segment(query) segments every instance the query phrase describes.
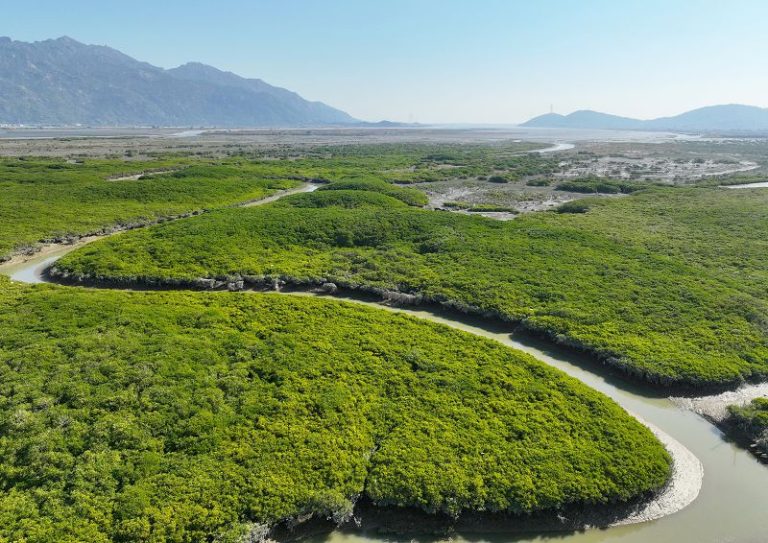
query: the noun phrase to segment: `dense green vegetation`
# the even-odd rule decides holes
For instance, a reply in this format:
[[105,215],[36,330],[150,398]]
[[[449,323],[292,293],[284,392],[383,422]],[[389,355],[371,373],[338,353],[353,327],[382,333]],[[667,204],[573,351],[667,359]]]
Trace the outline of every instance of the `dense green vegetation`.
[[150,280],[201,286],[198,278],[243,279],[252,285],[279,279],[301,283],[333,282],[345,287],[399,291],[456,308],[500,316],[547,335],[556,341],[582,348],[635,377],[657,383],[692,386],[733,384],[749,378],[768,375],[768,307],[765,294],[768,270],[768,191],[656,188],[615,200],[591,199],[586,212],[528,214],[506,223],[481,218],[401,207],[312,208],[300,203],[315,200],[319,193],[294,197],[292,205],[243,210],[225,210],[101,241],[63,258],[57,266],[72,277],[109,278],[130,283]]
[[757,398],[749,404],[745,406],[730,406],[729,411],[730,415],[727,424],[734,427],[746,436],[751,442],[753,452],[768,460],[768,398]]
[[595,193],[600,194],[629,194],[652,186],[651,184],[636,181],[628,182],[618,180],[595,177],[579,178],[558,183],[555,187],[555,190],[589,194]]
[[[415,206],[425,205],[426,197],[419,190],[391,185],[390,181],[413,182],[458,178],[471,178],[502,172],[509,178],[553,172],[556,167],[555,160],[524,152],[541,146],[534,144],[507,143],[496,145],[390,145],[328,146],[302,150],[279,149],[247,158],[239,156],[223,159],[204,159],[193,157],[161,157],[145,161],[102,160],[88,159],[83,164],[63,160],[25,158],[0,160],[0,260],[16,252],[30,252],[39,241],[76,237],[114,227],[149,223],[158,219],[260,198],[276,190],[297,185],[299,181],[336,181],[331,190],[365,189],[385,194]],[[167,169],[178,171],[143,176],[140,180],[107,181],[115,177]],[[285,160],[275,160],[273,155],[284,153]]]
[[562,204],[554,210],[558,213],[576,213],[576,214],[589,212],[590,207],[588,199],[578,199],[580,200],[570,201]]
[[383,181],[372,179],[360,179],[354,180],[337,181],[321,187],[319,191],[334,190],[345,190],[366,191],[378,193],[400,200],[408,205],[417,206],[423,206],[427,204],[428,200],[425,194],[418,190],[411,188],[394,185]]
[[330,190],[326,191],[319,191],[310,198],[306,198],[301,194],[283,197],[273,204],[278,207],[315,208],[338,207],[350,209],[359,207],[390,208],[403,208],[409,206],[401,200],[376,192],[349,190]]
[[[555,158],[542,156],[536,153],[521,154],[519,144],[503,144],[501,145],[445,145],[433,146],[432,152],[426,152],[429,146],[404,146],[399,149],[401,159],[408,157],[410,161],[402,163],[400,167],[394,166],[384,172],[384,180],[402,183],[413,183],[455,179],[477,178],[502,183],[519,180],[528,176],[550,174],[558,170],[558,162]],[[414,152],[420,153],[418,157],[414,156]]]
[[[161,160],[143,163],[126,163],[122,161],[89,160],[84,164],[70,164],[63,161],[24,159],[7,159],[0,162],[0,259],[14,252],[30,250],[38,241],[71,237],[99,231],[107,227],[150,222],[156,219],[263,197],[277,190],[299,185],[296,180],[264,179],[261,168],[247,163],[215,164],[193,164],[188,160]],[[147,168],[190,166],[178,172],[149,176],[137,181],[107,181],[109,177],[141,172]]]
[[447,208],[464,210],[471,212],[498,212],[517,213],[517,211],[513,208],[506,206],[494,204],[475,204],[467,202],[457,201],[455,202],[447,202],[443,203],[443,207]]
[[220,293],[122,292],[19,285],[0,279],[0,542],[248,542],[267,524],[312,513],[344,518],[361,495],[380,505],[411,506],[458,516],[463,510],[525,512],[562,507],[627,500],[663,486],[669,471],[669,457],[650,432],[607,398],[530,357],[489,341],[401,315],[321,299]]
[[555,157],[527,152],[547,145],[527,142],[502,142],[490,144],[403,143],[395,144],[325,145],[307,148],[296,148],[289,146],[282,148],[271,148],[262,152],[249,152],[249,157],[283,175],[294,175],[303,179],[334,180],[374,180],[404,184],[408,184],[455,179],[476,179],[485,180],[494,175],[502,175],[509,181],[553,173],[559,169],[559,162]]

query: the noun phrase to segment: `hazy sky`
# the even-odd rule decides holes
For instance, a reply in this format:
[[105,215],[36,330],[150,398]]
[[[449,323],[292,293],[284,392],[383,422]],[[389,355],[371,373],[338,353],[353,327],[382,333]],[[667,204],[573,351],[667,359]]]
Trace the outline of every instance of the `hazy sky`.
[[768,0],[221,0],[3,0],[0,12],[0,34],[27,42],[67,35],[83,42],[109,45],[137,58],[166,68],[194,60],[291,89],[310,99],[321,100],[363,119],[433,122],[516,123],[553,108],[558,113],[589,109],[644,118],[673,114],[699,106],[721,103],[744,103],[768,107]]

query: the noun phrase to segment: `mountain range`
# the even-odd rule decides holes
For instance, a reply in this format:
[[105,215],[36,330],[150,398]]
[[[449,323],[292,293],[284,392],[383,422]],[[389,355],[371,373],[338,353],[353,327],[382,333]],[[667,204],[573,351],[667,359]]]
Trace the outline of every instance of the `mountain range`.
[[730,104],[710,106],[692,110],[679,115],[648,120],[642,120],[612,115],[590,110],[580,110],[567,115],[551,113],[536,117],[521,125],[525,127],[596,129],[689,132],[730,133],[768,133],[768,109],[745,105]]
[[165,69],[141,62],[107,46],[87,45],[67,37],[30,43],[0,37],[0,124],[37,125],[142,126],[292,127],[296,126],[350,125],[360,123],[346,113],[320,102],[307,101],[292,91],[270,85],[259,79],[249,79],[199,63],[191,63],[172,69]]

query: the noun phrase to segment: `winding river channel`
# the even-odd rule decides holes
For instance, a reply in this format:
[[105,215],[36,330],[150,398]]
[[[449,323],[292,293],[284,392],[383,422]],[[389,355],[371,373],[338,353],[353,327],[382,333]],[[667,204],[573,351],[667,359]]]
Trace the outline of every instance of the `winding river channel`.
[[[703,481],[690,481],[698,495],[690,504],[681,504],[682,510],[651,521],[582,532],[520,535],[461,534],[453,537],[453,541],[486,541],[495,543],[560,541],[570,543],[604,542],[619,543],[705,543],[755,543],[768,541],[768,469],[747,452],[726,440],[718,429],[697,415],[679,407],[668,398],[635,387],[604,372],[586,357],[560,349],[546,342],[512,334],[509,325],[432,310],[397,308],[355,299],[346,299],[352,302],[405,313],[491,339],[528,353],[540,360],[563,371],[611,397],[628,411],[672,438],[703,467]],[[29,283],[44,283],[42,271],[62,256],[96,238],[90,238],[79,243],[66,246],[48,246],[40,253],[22,262],[14,260],[0,266],[0,273],[8,275],[14,280]],[[338,529],[327,535],[311,538],[312,543],[377,543],[381,541],[412,541],[411,537],[389,537],[383,539],[376,535]],[[429,541],[429,537],[417,537],[421,541]],[[292,293],[292,295],[312,295],[305,293]]]

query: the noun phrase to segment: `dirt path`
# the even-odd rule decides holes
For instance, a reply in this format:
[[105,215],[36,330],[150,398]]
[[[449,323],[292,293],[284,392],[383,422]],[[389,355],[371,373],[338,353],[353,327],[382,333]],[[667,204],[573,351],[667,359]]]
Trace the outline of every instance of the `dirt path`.
[[296,188],[285,190],[271,196],[264,198],[250,200],[242,203],[237,204],[231,207],[251,207],[263,205],[273,202],[290,195],[312,192],[318,189],[321,185],[310,183],[308,183]]
[[139,180],[143,177],[152,177],[175,172],[181,171],[187,168],[187,166],[182,167],[152,170],[146,170],[138,173],[132,174],[112,176],[106,178],[106,181],[110,182],[129,181],[134,181]]

